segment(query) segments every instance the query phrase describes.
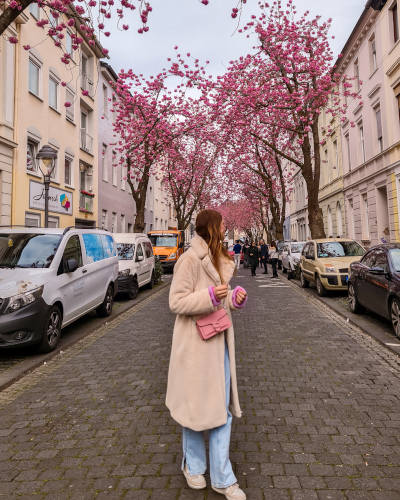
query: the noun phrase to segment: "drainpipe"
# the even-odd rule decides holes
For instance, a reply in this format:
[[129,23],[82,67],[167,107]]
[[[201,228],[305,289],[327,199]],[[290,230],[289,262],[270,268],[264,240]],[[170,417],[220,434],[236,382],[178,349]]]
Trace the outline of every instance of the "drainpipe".
[[[13,141],[18,144],[19,116],[19,94],[20,84],[19,86],[20,71],[19,64],[21,43],[15,44],[15,61],[14,84],[14,122]],[[16,224],[16,200],[17,188],[16,175],[18,160],[18,147],[13,150],[12,180],[12,188],[11,211],[11,224]],[[21,40],[21,34],[22,24],[16,24],[18,40]]]

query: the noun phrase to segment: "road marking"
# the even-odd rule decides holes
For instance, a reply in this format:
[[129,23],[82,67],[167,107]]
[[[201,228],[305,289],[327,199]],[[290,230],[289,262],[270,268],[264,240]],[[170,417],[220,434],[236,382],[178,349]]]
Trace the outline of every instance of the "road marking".
[[289,286],[284,284],[278,285],[280,284],[272,284],[268,285],[259,285],[260,288],[289,288]]
[[400,344],[389,343],[385,343],[385,345],[392,346],[400,347]]

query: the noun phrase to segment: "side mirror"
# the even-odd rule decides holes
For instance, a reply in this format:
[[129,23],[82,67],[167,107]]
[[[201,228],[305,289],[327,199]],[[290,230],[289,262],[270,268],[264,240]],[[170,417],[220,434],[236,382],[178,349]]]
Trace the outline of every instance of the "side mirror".
[[144,257],[142,256],[137,256],[136,261],[139,262],[143,261],[144,259]]
[[184,247],[184,243],[182,242],[180,242],[178,248],[183,248]]
[[376,275],[384,275],[387,273],[382,269],[384,268],[378,267],[373,267],[369,269],[369,273]]
[[314,257],[310,254],[306,254],[305,257],[306,259],[310,260],[314,260]]
[[65,271],[68,273],[73,273],[79,266],[78,262],[74,259],[68,259],[65,263]]

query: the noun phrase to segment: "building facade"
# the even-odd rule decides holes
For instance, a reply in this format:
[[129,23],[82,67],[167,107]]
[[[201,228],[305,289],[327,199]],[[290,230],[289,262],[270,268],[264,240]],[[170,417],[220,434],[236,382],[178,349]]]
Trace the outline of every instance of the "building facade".
[[301,171],[297,166],[297,170],[293,175],[289,189],[290,193],[289,197],[289,201],[286,205],[286,216],[290,216],[290,238],[299,241],[306,241],[310,235],[310,231],[308,221],[307,187]]
[[346,211],[346,231],[348,236],[356,239],[367,248],[381,242],[399,241],[398,206],[398,190],[400,158],[400,122],[399,118],[400,74],[400,67],[399,13],[396,1],[376,0],[369,0],[361,16],[343,50],[343,55],[338,64],[338,72],[353,77],[353,90],[359,91],[361,99],[349,99],[346,117],[341,128],[344,192]]
[[[104,57],[101,46],[97,43],[92,47],[84,39],[80,52],[72,52],[72,31],[68,31],[65,40],[65,47],[57,48],[36,23],[43,13],[36,4],[32,4],[25,12],[29,17],[28,22],[20,27],[19,42],[16,46],[16,97],[17,103],[16,118],[17,145],[14,154],[11,223],[19,225],[44,226],[44,194],[43,177],[44,165],[35,157],[42,146],[48,144],[57,152],[57,158],[49,168],[52,172],[49,199],[49,227],[65,227],[75,225],[97,226],[97,168],[98,161],[96,84],[99,72],[99,59]],[[72,54],[71,70],[67,68],[60,59],[66,50]],[[24,50],[23,46],[30,46],[30,50]]]

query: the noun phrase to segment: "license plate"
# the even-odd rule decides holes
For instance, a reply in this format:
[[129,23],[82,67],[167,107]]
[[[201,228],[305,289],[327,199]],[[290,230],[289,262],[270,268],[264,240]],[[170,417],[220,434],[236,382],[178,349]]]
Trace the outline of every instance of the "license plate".
[[346,284],[348,282],[349,278],[349,276],[346,276]]

